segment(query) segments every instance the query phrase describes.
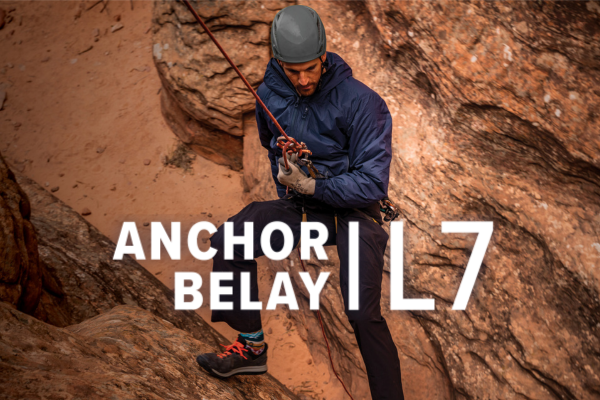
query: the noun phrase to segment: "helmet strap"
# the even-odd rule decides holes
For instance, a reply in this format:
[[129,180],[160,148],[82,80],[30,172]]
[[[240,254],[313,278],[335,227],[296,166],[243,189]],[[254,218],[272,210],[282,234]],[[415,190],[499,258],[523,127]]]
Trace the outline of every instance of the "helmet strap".
[[326,67],[325,65],[327,61],[327,59],[326,58],[325,62],[320,58],[323,56],[319,57],[319,58],[321,62],[321,73],[318,84],[317,85],[317,89],[315,90],[320,90],[322,85],[322,77],[323,75],[326,71]]

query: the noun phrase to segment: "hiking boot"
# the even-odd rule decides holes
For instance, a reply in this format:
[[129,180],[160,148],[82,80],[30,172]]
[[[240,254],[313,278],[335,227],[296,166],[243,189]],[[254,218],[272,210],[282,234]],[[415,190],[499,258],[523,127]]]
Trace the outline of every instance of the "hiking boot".
[[210,353],[205,353],[197,356],[197,363],[208,372],[213,375],[220,378],[226,378],[235,375],[253,375],[262,374],[267,372],[267,345],[265,342],[265,347],[263,351],[260,355],[256,355],[247,347],[245,339],[238,335],[237,341],[228,346],[224,346],[225,350],[222,354]]

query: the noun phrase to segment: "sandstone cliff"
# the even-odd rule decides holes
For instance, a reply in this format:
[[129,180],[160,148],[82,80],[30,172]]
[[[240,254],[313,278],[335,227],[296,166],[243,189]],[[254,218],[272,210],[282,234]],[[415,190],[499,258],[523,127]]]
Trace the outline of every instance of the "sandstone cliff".
[[[163,84],[162,101],[163,113],[168,123],[180,139],[201,155],[221,164],[228,165],[237,171],[243,166],[243,114],[254,110],[254,98],[234,71],[183,4],[169,1],[158,1],[155,6],[153,22],[154,60]],[[237,66],[255,88],[261,83],[265,61],[270,57],[270,24],[277,11],[292,3],[283,0],[265,3],[254,1],[230,2],[194,2],[200,15],[233,60],[241,60]]]
[[243,377],[225,381],[211,378],[199,369],[192,354],[214,350],[213,346],[177,328],[169,322],[141,308],[127,305],[121,305],[79,324],[61,328],[50,325],[12,309],[4,303],[0,303],[0,327],[2,331],[0,355],[0,384],[2,391],[0,398],[9,399],[81,398],[90,399],[180,399],[184,398],[201,399],[291,399],[296,397],[270,377]]
[[[378,92],[386,101],[394,119],[393,158],[389,194],[399,204],[405,224],[405,296],[436,299],[436,312],[389,312],[389,293],[384,293],[382,305],[400,354],[407,399],[596,399],[600,397],[600,271],[600,73],[600,8],[596,2],[520,2],[382,1],[370,0],[363,2],[297,1],[315,9],[324,21],[328,37],[328,50],[339,53],[353,68],[354,75]],[[170,34],[161,36],[166,15],[190,22],[183,5],[158,3],[155,15],[156,44],[169,44],[180,69],[168,68],[154,55],[165,89],[190,97],[209,91],[216,107],[242,86],[204,34],[188,25],[168,24]],[[259,33],[245,28],[257,20],[245,8],[266,8],[261,25],[285,4],[252,1],[241,7],[225,2],[196,2],[201,15],[226,34],[224,45],[256,85],[269,58],[265,25]],[[322,308],[338,368],[358,398],[367,398],[366,376],[337,291],[335,250],[329,262],[311,262],[311,269],[332,271]],[[242,113],[251,110],[251,97],[239,93],[239,114],[230,113],[228,134],[239,136],[243,127],[245,183],[249,201],[272,198],[274,193],[265,153],[260,149],[251,117],[244,119]],[[466,312],[450,310],[475,240],[475,235],[441,234],[441,221],[494,221],[494,233]],[[326,355],[314,313],[293,313],[316,357]],[[209,55],[211,72],[188,74],[196,61],[184,57],[191,52]],[[196,124],[210,126],[212,118],[188,101],[186,113]],[[203,82],[203,75],[225,72],[231,77],[209,87]],[[274,270],[299,270],[292,259],[269,264]],[[260,40],[261,51],[247,55],[236,48]],[[175,45],[188,36],[185,52]],[[191,87],[179,83],[184,79],[197,80]]]
[[16,181],[15,175],[6,165],[0,154],[0,226],[1,230],[0,241],[1,254],[0,261],[0,300],[13,304],[20,310],[27,313],[32,313],[38,306],[42,290],[42,279],[43,271],[40,266],[36,235],[30,220],[31,209],[28,198]]
[[174,310],[173,293],[130,257],[120,261],[112,261],[115,245],[74,211],[34,182],[23,176],[15,177],[0,157],[0,217],[0,243],[4,243],[0,260],[2,283],[0,310],[0,399],[76,398],[97,399],[170,399],[193,398],[244,399],[296,399],[295,395],[269,375],[218,380],[210,376],[195,363],[195,354],[219,350],[219,344],[228,342],[193,312]]

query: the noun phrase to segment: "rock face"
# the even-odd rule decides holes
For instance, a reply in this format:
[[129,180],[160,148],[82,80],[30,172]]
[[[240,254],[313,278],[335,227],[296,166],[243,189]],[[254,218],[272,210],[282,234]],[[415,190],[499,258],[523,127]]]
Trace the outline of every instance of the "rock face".
[[[142,398],[155,399],[207,398],[256,399],[296,399],[292,393],[268,374],[221,381],[211,377],[197,366],[194,355],[203,352],[219,351],[219,343],[227,343],[226,339],[215,331],[192,311],[174,311],[173,293],[129,256],[120,261],[112,261],[115,245],[75,212],[34,182],[23,176],[15,177],[2,162],[2,196],[0,225],[5,243],[0,273],[4,279],[0,312],[0,397],[8,399],[64,397],[99,399],[111,398],[128,399]],[[29,293],[31,274],[23,260],[39,260],[41,276],[37,279],[37,303],[25,310],[20,296],[9,297],[4,294]],[[14,233],[27,223],[33,239],[24,239]],[[17,266],[17,281],[5,279]],[[33,249],[30,245],[36,237],[39,245]],[[21,219],[11,217],[16,210]],[[19,308],[33,316],[21,313]]]
[[258,129],[254,114],[247,114],[244,118],[244,173],[243,178],[244,200],[248,202],[255,201],[263,201],[277,199],[277,192],[271,176],[271,169],[270,162],[267,155],[267,151],[261,145],[258,134]]
[[42,270],[40,266],[35,231],[29,219],[31,211],[29,201],[26,195],[17,183],[14,175],[0,154],[0,250],[0,299],[13,305],[23,312],[31,314],[37,307],[42,293]]
[[[407,226],[405,257],[407,290],[412,297],[435,297],[438,311],[414,314],[440,351],[457,398],[522,398],[596,399],[599,391],[600,306],[599,302],[600,222],[600,93],[589,88],[599,88],[600,20],[596,3],[458,3],[368,2],[368,7],[388,51],[401,87],[417,87],[410,96],[395,96],[397,130],[394,139],[396,150],[390,192],[400,203]],[[485,220],[494,222],[494,233],[468,307],[464,313],[450,310],[476,235],[441,234],[440,222],[454,220]]]
[[[323,19],[328,37],[328,50],[339,53],[351,66],[355,76],[382,95],[394,117],[393,157],[389,193],[400,207],[405,225],[405,297],[436,299],[436,311],[401,312],[389,310],[389,293],[384,293],[382,305],[401,357],[407,399],[597,399],[600,392],[600,271],[600,74],[600,9],[596,2],[458,2],[384,1],[369,0],[365,2],[332,2],[298,1],[315,9]],[[368,398],[365,373],[337,290],[335,250],[329,262],[310,261],[308,268],[333,272],[322,299],[322,309],[338,369],[357,398]],[[452,305],[475,241],[475,234],[441,234],[441,221],[493,221],[494,232],[466,311],[452,311]],[[244,159],[245,187],[250,201],[273,198],[271,177],[250,120],[243,126],[246,133]],[[292,313],[316,358],[327,356],[313,312]],[[270,262],[272,270],[298,271],[298,262]],[[213,51],[212,43],[196,43],[196,52]],[[261,77],[266,62],[251,73]],[[248,39],[246,33],[238,35],[237,43]],[[295,290],[302,293],[303,285],[296,281]],[[301,309],[308,310],[307,300],[301,301]],[[389,289],[388,276],[384,276],[384,287]]]
[[126,255],[122,261],[113,260],[115,245],[82,217],[34,182],[23,176],[19,176],[18,181],[32,204],[31,220],[37,232],[40,261],[47,272],[48,284],[44,285],[39,305],[33,314],[36,318],[53,325],[62,327],[82,322],[121,304],[126,304],[143,308],[174,324],[177,328],[186,330],[199,339],[210,341],[215,345],[222,339],[192,312],[174,311],[172,292],[130,257]]
[[242,377],[226,380],[208,378],[205,372],[199,369],[192,354],[213,351],[213,346],[194,338],[188,333],[177,328],[167,321],[141,308],[123,305],[78,324],[63,328],[55,327],[23,314],[0,303],[0,320],[1,338],[0,357],[3,361],[0,365],[0,385],[3,389],[2,398],[11,399],[74,398],[97,399],[180,399],[184,398],[201,399],[294,399],[282,385],[276,385],[268,376]]
[[[243,115],[254,110],[255,100],[238,76],[182,2],[160,1],[155,3],[153,39],[153,56],[163,87],[162,98],[163,114],[176,135],[197,153],[218,163],[228,165],[235,170],[241,170],[243,162]],[[253,1],[235,2],[223,1],[196,2],[192,4],[252,86],[256,88],[262,81],[263,69],[270,57],[270,24],[277,11],[292,3],[284,1],[263,2]]]
[[[36,318],[53,325],[62,327],[78,323],[107,311],[120,304],[136,305],[151,311],[163,318],[169,320],[181,329],[197,330],[197,323],[188,318],[196,319],[192,313],[175,312],[172,302],[172,293],[151,274],[129,257],[125,257],[123,261],[114,261],[113,257],[115,245],[97,230],[71,209],[34,182],[23,176],[19,176],[18,180],[26,199],[31,202],[31,220],[37,232],[37,238],[40,261],[44,271],[44,283],[39,304],[32,313]],[[197,337],[212,337],[210,330],[197,331]],[[204,330],[208,326],[201,321],[200,325]],[[213,337],[213,343],[220,339]]]

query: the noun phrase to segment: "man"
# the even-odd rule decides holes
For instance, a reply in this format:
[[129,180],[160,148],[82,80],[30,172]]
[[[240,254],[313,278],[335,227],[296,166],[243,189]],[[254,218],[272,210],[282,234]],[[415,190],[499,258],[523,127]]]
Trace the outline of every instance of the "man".
[[[274,57],[269,63],[258,94],[289,136],[305,143],[312,152],[310,158],[322,177],[315,179],[307,175],[306,167],[295,164],[296,157],[289,157],[289,170],[284,166],[281,149],[277,145],[278,129],[257,103],[256,114],[261,143],[267,149],[279,200],[252,203],[228,221],[234,222],[234,236],[244,236],[244,222],[254,222],[254,257],[261,256],[260,233],[267,224],[274,221],[283,221],[293,230],[295,245],[299,242],[301,218],[324,223],[329,233],[326,245],[337,245],[340,261],[340,280],[346,313],[352,326],[365,363],[373,399],[403,399],[399,358],[387,325],[380,312],[380,304],[383,261],[388,235],[382,228],[378,201],[386,196],[389,178],[392,120],[386,105],[379,95],[352,77],[352,70],[338,55],[326,52],[325,30],[317,13],[309,7],[297,5],[285,8],[277,14],[272,25],[271,36]],[[233,302],[233,311],[213,310],[212,322],[224,321],[240,333],[236,341],[221,354],[208,353],[197,356],[198,363],[213,375],[224,377],[240,374],[258,374],[266,372],[267,347],[262,329],[260,311],[240,310],[241,273],[250,272],[251,301],[258,301],[257,265],[255,260],[244,260],[243,246],[235,246],[233,260],[225,260],[223,249],[224,225],[211,237],[211,245],[218,251],[213,260],[213,271],[233,272],[234,281],[226,281],[233,289],[233,295],[221,296],[221,300]],[[351,221],[359,221],[359,310],[349,310],[348,301],[349,225]],[[276,230],[271,238],[272,250],[279,251],[283,246],[283,235]]]

